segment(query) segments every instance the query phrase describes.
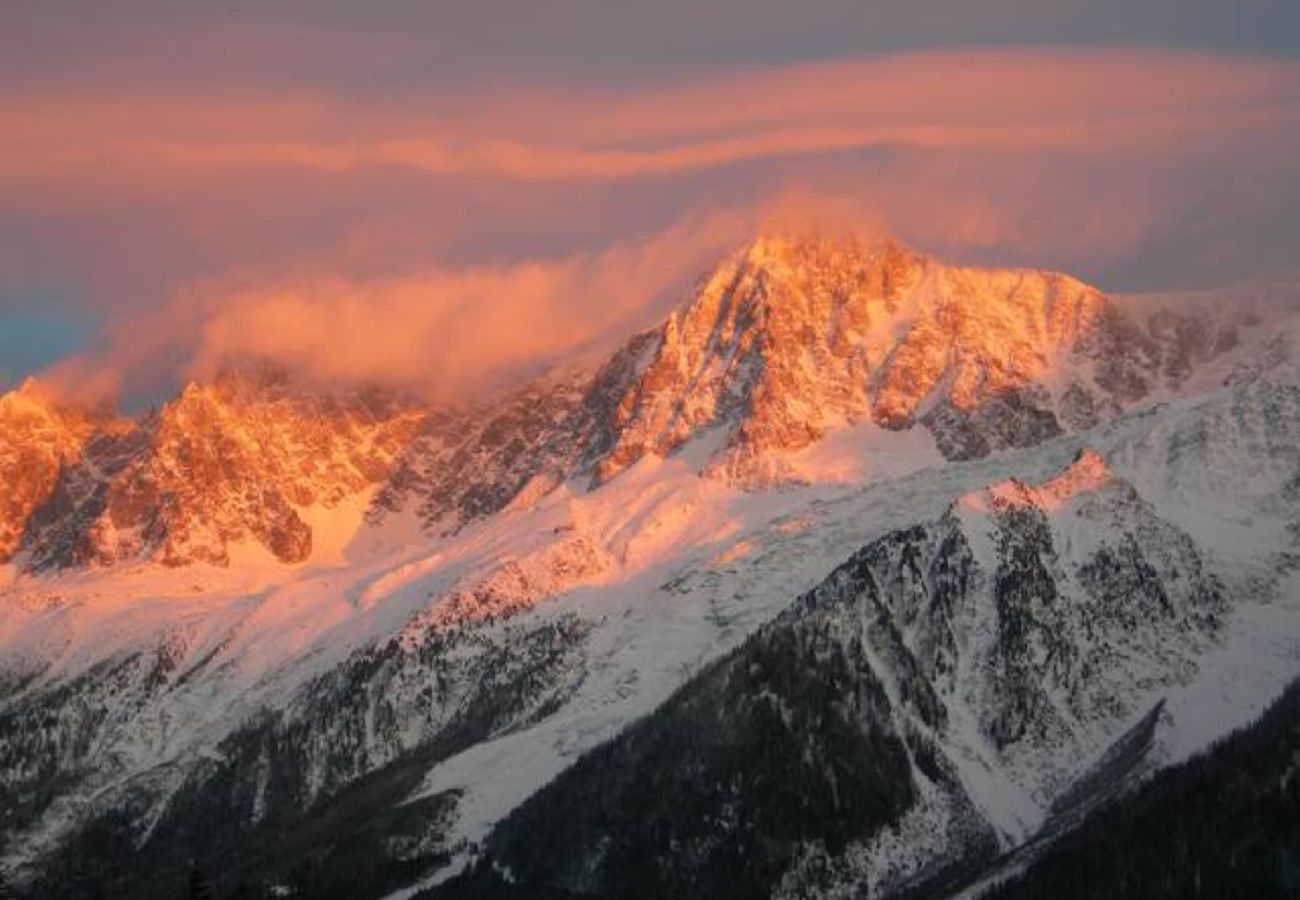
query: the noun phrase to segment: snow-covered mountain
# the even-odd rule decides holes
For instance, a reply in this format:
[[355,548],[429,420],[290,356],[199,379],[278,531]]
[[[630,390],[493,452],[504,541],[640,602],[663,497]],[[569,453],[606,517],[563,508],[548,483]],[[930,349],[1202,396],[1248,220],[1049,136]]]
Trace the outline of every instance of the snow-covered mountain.
[[865,546],[733,653],[706,669],[654,715],[582,761],[512,816],[493,841],[502,865],[518,879],[601,894],[634,880],[651,896],[808,896],[869,886],[871,893],[901,888],[940,865],[959,865],[1029,837],[1081,773],[1078,760],[1098,757],[1130,721],[1153,709],[1161,694],[1190,676],[1224,630],[1228,603],[1193,539],[1161,515],[1093,449],[1083,449],[1070,465],[1038,486],[1010,479],[958,497],[939,518],[889,533]]
[[303,562],[312,554],[312,530],[304,520],[305,510],[331,510],[384,478],[426,418],[424,412],[376,391],[308,392],[294,388],[282,373],[262,369],[225,372],[210,384],[189,384],[174,401],[132,423],[113,423],[95,432],[78,457],[64,465],[49,495],[28,520],[22,549],[28,551],[31,568],[45,569],[153,558],[172,567],[198,562],[229,566],[232,552],[242,544],[255,546],[283,563]]
[[596,892],[644,878],[675,897],[726,885],[781,897],[901,889],[972,866],[1063,822],[1141,773],[1185,756],[1254,714],[1300,669],[1300,381],[1295,370],[1300,284],[1279,283],[1198,295],[1110,297],[1063,274],[950,267],[886,238],[762,238],[725,260],[661,326],[633,337],[598,367],[562,366],[515,392],[452,411],[385,390],[312,386],[271,368],[231,371],[132,421],[57,404],[32,384],[0,400],[0,554],[0,825],[19,876],[54,897],[75,893],[77,878],[152,897],[200,858],[214,871],[283,884],[308,872],[321,896],[374,897],[447,880],[481,857],[528,884]]
[[133,559],[226,564],[238,545],[255,545],[286,564],[310,557],[312,529],[303,516],[366,494],[371,524],[411,509],[433,530],[453,530],[576,477],[600,485],[648,455],[667,457],[707,433],[719,444],[708,456],[704,474],[754,488],[819,477],[801,469],[799,454],[844,427],[870,423],[894,432],[924,426],[945,459],[970,459],[1107,421],[1132,405],[1239,378],[1292,373],[1289,330],[1276,331],[1278,310],[1294,298],[1282,288],[1261,288],[1243,303],[1223,304],[1218,296],[1112,299],[1068,276],[1037,271],[955,268],[927,258],[888,238],[757,239],[702,280],[693,297],[656,329],[635,337],[595,371],[565,366],[507,396],[461,411],[437,410],[385,391],[322,389],[300,384],[273,366],[226,371],[209,384],[189,383],[175,400],[133,422],[89,415],[42,400],[30,384],[5,399],[7,465],[27,476],[5,516],[7,556],[26,550],[25,568],[60,568]]
[[65,465],[73,463],[80,457],[88,438],[101,429],[113,430],[111,423],[87,410],[56,402],[44,393],[34,380],[30,379],[17,389],[0,396],[0,475],[5,489],[0,496],[0,561],[7,562],[22,543],[24,531],[33,513],[49,499]]

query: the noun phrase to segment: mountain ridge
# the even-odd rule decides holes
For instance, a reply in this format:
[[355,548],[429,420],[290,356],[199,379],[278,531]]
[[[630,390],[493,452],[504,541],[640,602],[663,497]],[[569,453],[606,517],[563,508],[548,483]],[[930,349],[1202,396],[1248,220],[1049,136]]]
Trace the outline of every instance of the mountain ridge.
[[[230,372],[133,421],[39,415],[0,440],[19,459],[23,436],[43,449],[50,497],[37,497],[0,594],[0,831],[10,838],[8,862],[55,898],[78,893],[61,875],[74,869],[142,899],[183,875],[190,859],[235,860],[247,876],[283,886],[299,864],[318,872],[321,896],[355,897],[428,887],[481,860],[498,822],[588,754],[669,710],[680,689],[731,665],[732,678],[704,692],[729,710],[758,710],[742,655],[803,654],[802,674],[767,665],[770,684],[821,699],[781,723],[786,751],[863,732],[909,772],[913,791],[888,795],[896,815],[873,832],[804,809],[796,840],[779,837],[762,879],[794,896],[823,882],[827,897],[858,880],[898,886],[973,849],[979,858],[1032,836],[1063,797],[1088,794],[1100,759],[1163,702],[1134,778],[1204,745],[1294,673],[1300,555],[1300,399],[1291,352],[1300,321],[1300,293],[1283,288],[1180,309],[1169,299],[1108,298],[1070,279],[949,268],[896,245],[768,242],[737,252],[661,326],[637,335],[598,367],[561,367],[518,391],[467,410],[446,411],[389,391],[302,384],[282,371]],[[732,809],[708,786],[692,793],[706,818]],[[618,864],[641,865],[661,857],[652,840]],[[152,859],[154,881],[117,865],[132,857]],[[659,816],[670,831],[680,798],[665,790]],[[880,791],[873,775],[849,768],[862,797]],[[744,715],[714,736],[753,737]],[[353,834],[340,824],[363,813],[368,827]],[[773,772],[800,765],[775,753]]]
[[[720,264],[661,325],[632,338],[598,367],[562,368],[490,403],[459,412],[430,407],[410,397],[373,388],[316,389],[270,367],[223,371],[209,384],[191,383],[153,415],[69,432],[57,455],[31,467],[41,472],[4,513],[3,558],[28,551],[23,567],[42,570],[136,559],[227,565],[240,543],[251,541],[284,564],[302,563],[311,557],[312,531],[305,511],[316,503],[332,509],[344,496],[365,496],[372,525],[412,507],[429,531],[447,533],[578,477],[595,489],[646,456],[669,457],[708,431],[721,440],[700,473],[758,490],[807,477],[790,459],[838,429],[871,422],[888,430],[926,429],[946,459],[974,458],[1085,428],[1167,393],[1224,355],[1244,356],[1239,331],[1250,323],[1249,309],[1234,318],[1211,308],[1188,317],[1160,308],[1142,319],[1075,278],[1036,270],[973,269],[943,265],[888,237],[758,238]],[[1267,372],[1268,352],[1237,364],[1241,378],[1249,365]],[[1275,365],[1290,365],[1289,349],[1272,342]],[[10,430],[9,457],[25,452],[18,430]],[[311,441],[294,440],[294,429],[313,434]]]

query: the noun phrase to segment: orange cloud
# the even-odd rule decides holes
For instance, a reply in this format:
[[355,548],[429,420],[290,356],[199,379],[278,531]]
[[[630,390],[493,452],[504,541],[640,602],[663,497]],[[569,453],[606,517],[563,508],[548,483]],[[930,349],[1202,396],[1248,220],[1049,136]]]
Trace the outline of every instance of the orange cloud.
[[[961,259],[1058,266],[1086,276],[1161,248],[1195,279],[1251,268],[1251,242],[1281,259],[1300,190],[1300,61],[1168,52],[1040,49],[932,52],[828,63],[750,68],[641,87],[516,86],[409,89],[396,96],[276,90],[264,87],[0,89],[0,218],[30,216],[46,243],[0,249],[0,282],[85,265],[85,292],[112,323],[100,347],[58,368],[64,382],[97,388],[146,383],[160,371],[199,373],[241,355],[271,355],[321,378],[412,384],[448,396],[484,390],[558,357],[600,345],[645,322],[675,290],[773,216],[874,222],[926,248]],[[1257,235],[1282,233],[1271,251]],[[1194,267],[1219,260],[1210,276]]]
[[443,401],[465,400],[533,373],[555,361],[603,350],[652,321],[665,302],[674,301],[705,268],[753,232],[748,215],[736,212],[687,219],[644,239],[617,244],[600,252],[457,269],[434,268],[398,276],[358,280],[323,271],[271,279],[220,278],[191,285],[164,307],[115,327],[99,352],[55,366],[44,377],[66,393],[110,394],[148,377],[179,357],[188,377],[205,378],[224,365],[250,359],[273,359],[310,378],[328,382],[381,384],[421,390]]
[[122,96],[0,96],[0,128],[10,139],[0,146],[0,177],[142,177],[160,172],[273,167],[335,173],[390,166],[430,174],[538,180],[602,180],[656,177],[756,160],[817,155],[876,147],[1007,149],[1083,152],[1180,152],[1209,143],[1240,140],[1300,126],[1300,62],[1168,52],[1008,50],[918,53],[869,60],[751,70],[671,86],[618,92],[583,89],[518,91],[499,87],[466,100],[427,92],[407,99],[407,105],[304,95],[173,96],[148,92]]

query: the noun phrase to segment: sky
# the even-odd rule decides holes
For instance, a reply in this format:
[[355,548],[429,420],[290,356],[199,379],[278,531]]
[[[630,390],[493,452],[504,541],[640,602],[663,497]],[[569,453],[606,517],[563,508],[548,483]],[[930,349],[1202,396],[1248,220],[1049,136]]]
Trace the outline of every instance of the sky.
[[389,382],[456,399],[474,395],[558,358],[603,347],[660,316],[706,267],[773,223],[833,221],[892,231],[922,250],[956,262],[1061,268],[1113,292],[1197,288],[1297,274],[1300,245],[1300,6],[1292,0],[914,0],[910,2],[725,0],[487,2],[291,0],[216,2],[9,0],[0,6],[0,388],[34,372],[65,390],[147,400],[233,359],[267,355],[324,378]]

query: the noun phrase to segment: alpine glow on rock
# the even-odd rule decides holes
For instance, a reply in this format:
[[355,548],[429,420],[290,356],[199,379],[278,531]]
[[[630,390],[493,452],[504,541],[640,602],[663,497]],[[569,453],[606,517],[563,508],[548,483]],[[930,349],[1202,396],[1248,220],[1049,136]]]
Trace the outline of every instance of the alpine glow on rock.
[[0,899],[406,899],[1297,897],[1300,865],[1300,14],[1287,3],[1190,0],[1177,16],[1105,3],[707,4],[346,4],[25,4],[0,11]]

